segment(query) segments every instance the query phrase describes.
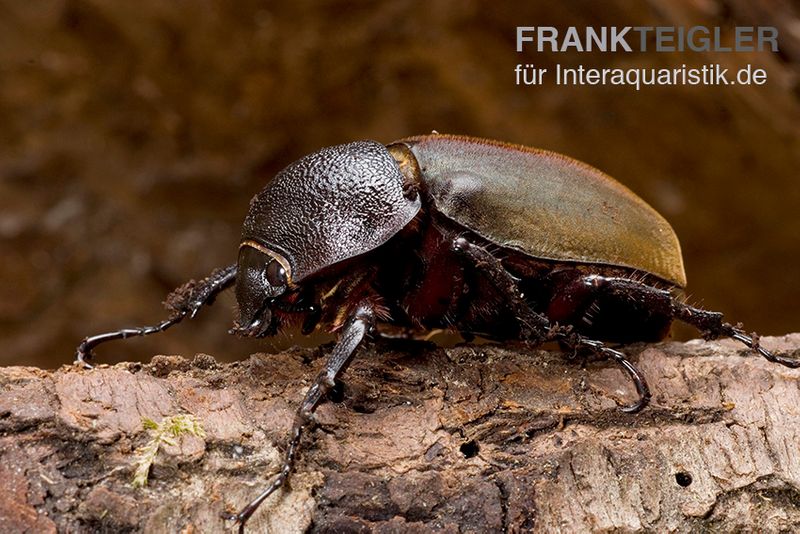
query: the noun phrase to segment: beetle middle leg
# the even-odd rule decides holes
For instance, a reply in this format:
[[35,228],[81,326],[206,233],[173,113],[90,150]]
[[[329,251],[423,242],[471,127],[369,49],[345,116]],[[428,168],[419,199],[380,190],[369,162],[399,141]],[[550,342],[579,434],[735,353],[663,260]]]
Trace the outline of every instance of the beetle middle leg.
[[575,332],[570,328],[552,324],[547,317],[535,312],[528,304],[519,290],[516,279],[506,270],[498,259],[482,247],[472,244],[466,238],[460,237],[454,240],[452,246],[453,250],[471,260],[474,266],[484,271],[495,287],[504,297],[520,324],[522,339],[538,344],[553,340],[561,341],[573,349],[585,348],[603,357],[611,359],[619,364],[633,381],[639,397],[635,403],[621,408],[624,412],[635,413],[647,406],[651,397],[650,391],[645,378],[635,365],[628,360],[624,354],[598,341],[586,338]]
[[599,291],[623,300],[631,301],[647,305],[651,310],[661,313],[689,324],[701,331],[706,338],[713,339],[724,337],[729,337],[743,343],[751,349],[756,351],[767,360],[776,363],[792,368],[800,367],[800,361],[774,354],[761,346],[758,341],[749,336],[740,328],[724,321],[722,313],[709,311],[687,305],[676,298],[668,291],[656,288],[641,282],[624,278],[592,275],[584,278],[584,283],[592,286]]
[[483,248],[470,242],[466,238],[460,237],[453,241],[452,248],[455,252],[469,259],[474,267],[484,272],[495,287],[503,296],[505,300],[520,323],[521,337],[527,340],[541,343],[549,340],[548,335],[552,328],[550,321],[544,316],[539,314],[532,310],[519,290],[516,279],[508,272],[499,260]]
[[244,534],[244,525],[262,503],[268,497],[287,482],[294,465],[302,434],[313,421],[313,414],[322,399],[334,388],[336,379],[347,367],[352,360],[356,350],[365,335],[373,331],[375,326],[375,312],[369,304],[364,303],[356,307],[345,325],[337,343],[323,368],[306,394],[294,418],[281,470],[273,481],[262,493],[236,514],[223,514],[224,518],[235,520],[239,527],[239,533]]
[[180,287],[168,295],[165,305],[172,313],[170,317],[156,325],[122,329],[115,331],[96,335],[84,338],[77,348],[75,363],[91,369],[87,360],[91,359],[93,349],[100,344],[108,341],[138,336],[144,336],[161,332],[178,323],[188,316],[192,319],[203,306],[212,304],[218,294],[232,285],[236,279],[237,265],[233,264],[224,268],[216,269],[207,277],[199,282],[191,281]]

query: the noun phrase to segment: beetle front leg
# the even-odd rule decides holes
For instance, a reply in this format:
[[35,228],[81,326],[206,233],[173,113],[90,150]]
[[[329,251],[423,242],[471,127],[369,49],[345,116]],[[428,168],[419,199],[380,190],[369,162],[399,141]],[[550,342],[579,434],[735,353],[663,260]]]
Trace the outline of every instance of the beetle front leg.
[[108,341],[138,336],[144,336],[161,332],[178,323],[187,316],[193,318],[199,311],[202,306],[212,304],[216,296],[234,283],[238,265],[233,264],[221,269],[216,269],[207,277],[199,282],[192,280],[170,293],[165,301],[165,305],[172,313],[169,318],[156,325],[122,329],[117,331],[100,334],[84,338],[77,348],[75,363],[91,369],[87,361],[91,358],[93,349],[100,344]]
[[320,402],[334,386],[336,378],[345,370],[351,361],[358,346],[366,334],[375,329],[375,313],[371,306],[365,303],[358,306],[348,320],[331,355],[306,394],[295,416],[282,467],[275,479],[264,491],[237,514],[224,514],[223,518],[235,520],[239,527],[239,533],[244,534],[244,525],[265,499],[286,483],[293,468],[302,435],[305,430],[313,421],[313,414]]
[[678,300],[668,291],[656,288],[638,281],[622,278],[606,277],[594,275],[585,277],[584,283],[592,285],[601,291],[621,299],[647,304],[651,309],[687,323],[701,331],[706,338],[713,339],[724,337],[729,337],[743,343],[751,349],[756,351],[769,361],[783,365],[790,368],[800,368],[800,361],[776,355],[764,348],[755,340],[738,327],[724,321],[722,313],[709,311],[690,306]]
[[635,403],[621,408],[623,412],[632,413],[638,412],[648,405],[651,394],[645,378],[635,365],[626,358],[624,354],[607,346],[601,342],[583,337],[568,328],[552,324],[546,316],[536,313],[524,299],[518,288],[516,279],[505,269],[499,260],[483,248],[473,244],[462,236],[453,241],[452,247],[454,251],[470,259],[474,266],[484,271],[497,290],[502,294],[520,323],[522,338],[537,344],[553,340],[563,341],[573,349],[585,348],[602,357],[608,358],[618,363],[633,381],[639,398]]

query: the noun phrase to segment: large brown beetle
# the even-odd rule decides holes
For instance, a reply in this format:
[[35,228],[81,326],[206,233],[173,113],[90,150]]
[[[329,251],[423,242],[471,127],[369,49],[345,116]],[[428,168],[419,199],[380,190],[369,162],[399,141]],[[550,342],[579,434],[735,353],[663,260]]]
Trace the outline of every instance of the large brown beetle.
[[573,350],[585,349],[618,362],[635,383],[639,399],[622,410],[635,413],[646,406],[651,395],[644,377],[624,354],[601,343],[663,340],[674,318],[697,327],[707,338],[732,337],[771,361],[794,368],[799,362],[770,353],[739,328],[723,321],[722,315],[686,305],[679,296],[686,283],[679,243],[669,223],[635,194],[599,170],[559,154],[504,143],[459,136],[433,134],[405,139],[385,146],[371,140],[325,148],[286,167],[253,199],[244,224],[237,263],[215,271],[199,283],[192,281],[172,293],[166,302],[173,315],[158,325],[117,331],[83,339],[76,359],[85,366],[93,348],[104,341],[160,332],[197,311],[234,283],[240,316],[232,332],[246,336],[269,337],[288,322],[302,322],[304,334],[324,325],[338,334],[338,342],[296,413],[282,469],[270,486],[233,518],[243,526],[264,499],[286,482],[292,469],[302,432],[311,423],[313,412],[351,360],[361,340],[381,323],[398,326],[410,332],[450,327],[468,338],[476,334],[495,340],[521,340],[535,345],[554,340]]

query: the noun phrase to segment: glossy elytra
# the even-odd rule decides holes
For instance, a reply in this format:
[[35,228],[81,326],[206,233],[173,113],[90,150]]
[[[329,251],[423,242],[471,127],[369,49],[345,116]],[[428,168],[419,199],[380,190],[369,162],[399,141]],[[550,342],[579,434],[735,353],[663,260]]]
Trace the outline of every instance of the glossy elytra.
[[270,486],[233,518],[240,529],[265,498],[286,482],[292,469],[300,439],[319,403],[348,364],[363,338],[385,324],[413,333],[439,328],[453,328],[468,338],[477,334],[495,340],[519,340],[535,345],[554,340],[573,350],[587,350],[618,362],[635,383],[639,398],[622,410],[635,413],[646,406],[651,395],[644,377],[623,353],[602,342],[658,341],[666,336],[673,318],[695,326],[706,338],[732,337],[776,363],[797,368],[798,362],[769,352],[738,328],[724,321],[721,314],[690,307],[679,298],[686,281],[679,243],[670,225],[652,208],[621,184],[591,166],[555,153],[482,139],[435,134],[404,139],[386,146],[369,140],[326,148],[300,159],[276,175],[252,201],[244,223],[237,263],[216,270],[204,280],[184,285],[168,297],[169,318],[154,326],[127,329],[85,338],[77,350],[77,361],[85,365],[93,348],[104,341],[160,332],[212,302],[218,293],[234,285],[239,314],[232,332],[245,336],[272,336],[287,322],[302,321],[304,334],[321,327],[338,333],[338,342],[296,413],[283,466]]

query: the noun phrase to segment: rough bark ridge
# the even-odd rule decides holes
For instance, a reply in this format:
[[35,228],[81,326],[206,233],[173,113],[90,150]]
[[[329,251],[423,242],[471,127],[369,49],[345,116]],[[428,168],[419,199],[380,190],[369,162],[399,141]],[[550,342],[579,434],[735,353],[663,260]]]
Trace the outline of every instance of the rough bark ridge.
[[[318,411],[319,428],[306,438],[291,488],[267,501],[249,525],[253,531],[294,532],[476,532],[654,530],[684,532],[707,528],[730,531],[745,528],[773,531],[800,529],[800,373],[745,354],[734,343],[693,341],[627,348],[649,380],[654,396],[652,405],[639,415],[622,414],[616,403],[631,400],[632,386],[617,367],[606,362],[570,363],[557,352],[478,346],[439,349],[422,345],[406,348],[383,344],[367,346],[347,374],[343,403],[326,402]],[[323,348],[256,356],[222,367],[210,357],[155,356],[150,364],[123,364],[86,371],[65,366],[54,372],[18,367],[0,368],[0,532],[207,532],[224,530],[220,511],[238,509],[256,494],[278,468],[281,450],[294,410],[327,351]],[[160,419],[181,413],[193,413],[206,429],[206,438],[186,437],[159,453],[146,489],[130,487],[136,449],[150,439],[141,419]],[[800,334],[762,340],[766,347],[797,354]]]

